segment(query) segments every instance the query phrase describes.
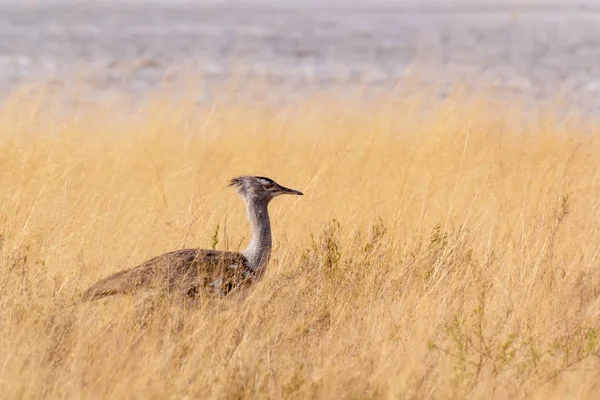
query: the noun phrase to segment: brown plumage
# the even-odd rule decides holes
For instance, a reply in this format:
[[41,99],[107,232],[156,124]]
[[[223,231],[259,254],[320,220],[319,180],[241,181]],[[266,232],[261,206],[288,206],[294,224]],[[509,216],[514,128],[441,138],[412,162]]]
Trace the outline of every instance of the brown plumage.
[[254,274],[249,268],[246,261],[241,253],[194,249],[183,249],[170,252],[151,259],[134,268],[118,272],[101,280],[85,291],[82,297],[84,301],[96,300],[111,295],[132,293],[142,288],[152,288],[161,291],[174,291],[178,293],[191,296],[201,292],[213,294],[227,295],[232,289],[253,281]]
[[84,292],[82,296],[82,301],[90,301],[113,295],[132,293],[140,289],[154,289],[190,295],[195,295],[201,293],[226,295],[235,288],[249,285],[261,277],[270,258],[271,248],[271,232],[268,205],[271,199],[282,194],[303,195],[298,191],[286,188],[265,177],[244,176],[232,179],[230,186],[235,186],[246,204],[248,218],[252,226],[252,239],[247,249],[240,253],[236,252],[196,249],[186,249],[169,252],[151,259],[134,268],[115,273],[99,281]]

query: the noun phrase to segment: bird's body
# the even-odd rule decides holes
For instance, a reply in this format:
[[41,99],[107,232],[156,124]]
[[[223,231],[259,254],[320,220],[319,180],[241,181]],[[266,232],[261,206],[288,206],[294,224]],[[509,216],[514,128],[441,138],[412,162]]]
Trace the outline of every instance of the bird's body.
[[85,292],[83,296],[84,300],[92,300],[112,295],[132,293],[140,289],[155,289],[159,291],[169,291],[182,294],[193,295],[201,292],[224,295],[234,288],[254,281],[254,275],[241,253],[196,249],[182,249],[163,254],[147,261],[136,267],[113,274],[99,281]]
[[252,239],[247,249],[242,252],[236,252],[196,249],[185,249],[169,252],[151,259],[134,268],[118,272],[101,280],[84,292],[82,297],[85,302],[113,295],[133,293],[140,289],[155,289],[190,295],[195,295],[200,293],[226,295],[233,289],[251,284],[261,277],[270,258],[272,240],[268,206],[271,199],[279,194],[292,194],[301,195],[302,193],[279,185],[269,178],[245,176],[232,179],[231,185],[237,187],[239,193],[246,202],[247,214],[252,226]]

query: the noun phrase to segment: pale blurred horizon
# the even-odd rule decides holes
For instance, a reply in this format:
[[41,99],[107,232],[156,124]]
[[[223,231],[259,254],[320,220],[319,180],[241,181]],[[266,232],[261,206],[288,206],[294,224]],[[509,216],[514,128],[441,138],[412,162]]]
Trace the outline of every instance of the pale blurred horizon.
[[408,78],[417,82],[415,88],[436,88],[443,95],[453,84],[460,83],[474,90],[487,90],[534,101],[550,100],[559,96],[571,103],[595,113],[600,112],[600,4],[588,1],[497,0],[490,2],[466,0],[376,0],[340,0],[298,3],[291,0],[118,1],[112,0],[60,0],[28,1],[0,0],[0,98],[23,84],[40,83],[59,89],[68,89],[83,82],[98,96],[115,91],[141,96],[167,82],[187,86],[190,79],[205,82],[208,89],[202,98],[210,99],[215,88],[233,80],[247,84],[258,80],[275,88],[269,95],[276,101],[285,101],[312,90],[340,92],[359,85],[375,93],[389,93]]

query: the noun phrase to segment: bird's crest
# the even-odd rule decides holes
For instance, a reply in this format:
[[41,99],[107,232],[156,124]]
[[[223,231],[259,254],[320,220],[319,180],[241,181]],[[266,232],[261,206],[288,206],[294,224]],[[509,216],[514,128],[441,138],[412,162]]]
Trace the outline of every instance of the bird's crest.
[[235,187],[240,188],[241,186],[242,188],[244,176],[240,176],[231,179],[229,185],[227,186],[231,187]]

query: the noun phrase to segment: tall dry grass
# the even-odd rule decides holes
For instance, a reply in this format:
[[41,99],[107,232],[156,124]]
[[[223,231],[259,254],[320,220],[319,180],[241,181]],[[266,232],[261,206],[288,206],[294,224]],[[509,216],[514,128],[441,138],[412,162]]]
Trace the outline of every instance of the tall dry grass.
[[[600,278],[598,254],[600,247],[600,141],[587,122],[559,120],[553,112],[526,115],[517,104],[493,105],[480,100],[455,97],[435,107],[427,99],[369,102],[324,98],[281,108],[249,104],[219,103],[197,110],[192,103],[159,96],[125,113],[121,105],[63,109],[46,100],[7,100],[0,108],[0,397],[5,398],[278,398],[593,398],[600,390]],[[260,173],[306,193],[302,198],[277,198],[271,205],[275,246],[265,279],[244,299],[218,299],[191,307],[163,298],[117,297],[88,305],[72,305],[80,292],[99,278],[169,250],[195,246],[238,250],[250,239],[242,203],[226,184],[230,176]]]

